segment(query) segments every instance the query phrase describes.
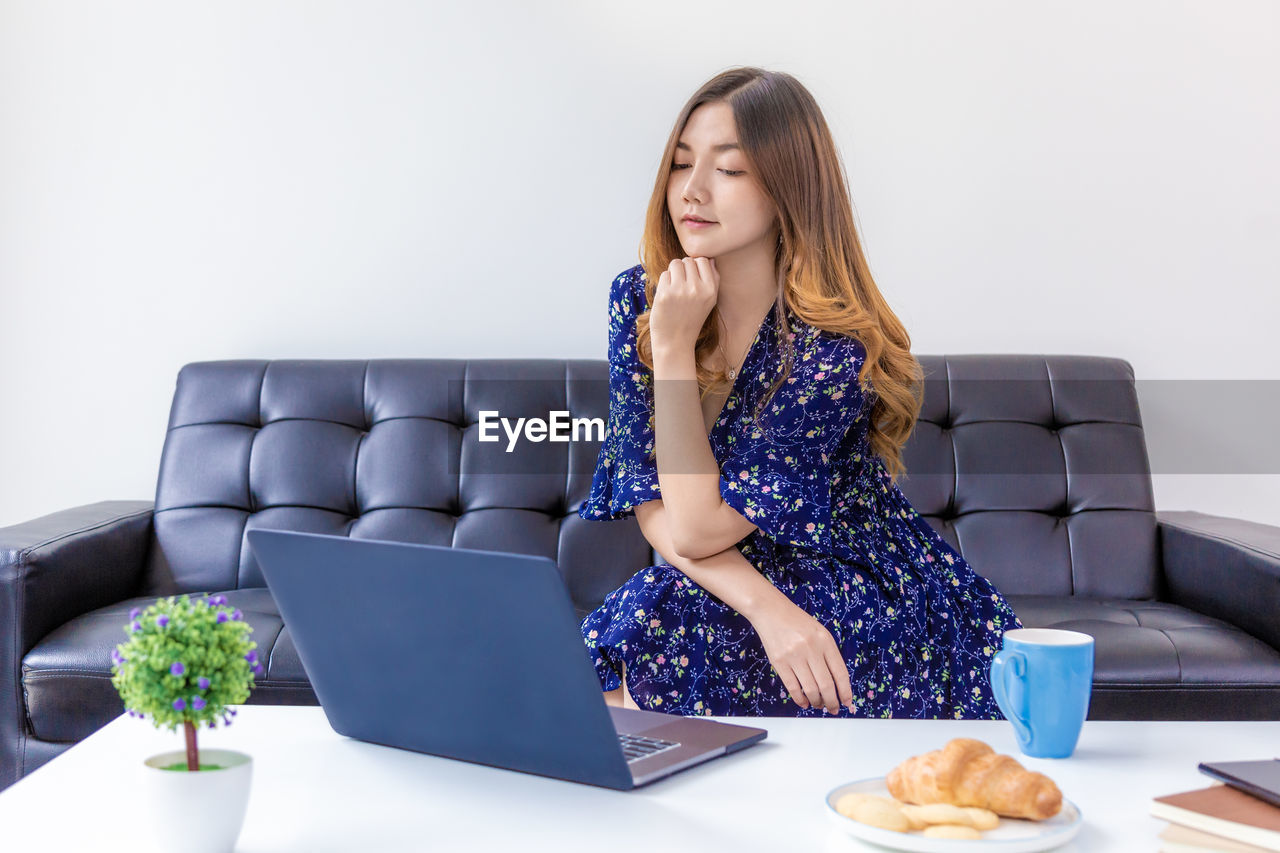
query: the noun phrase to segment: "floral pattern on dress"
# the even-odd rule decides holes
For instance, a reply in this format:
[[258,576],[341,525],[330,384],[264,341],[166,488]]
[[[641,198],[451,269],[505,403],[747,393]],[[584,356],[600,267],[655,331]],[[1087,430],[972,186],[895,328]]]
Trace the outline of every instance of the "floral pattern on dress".
[[[736,545],[745,558],[781,591],[830,630],[852,677],[855,712],[841,706],[838,716],[1003,719],[989,687],[989,667],[1004,632],[1023,625],[993,584],[975,571],[911,506],[867,441],[872,392],[856,378],[866,353],[858,339],[810,327],[789,311],[785,330],[796,350],[788,378],[758,413],[757,406],[782,370],[777,310],[760,327],[708,439],[720,467],[721,497],[758,527]],[[821,705],[803,709],[792,700],[749,621],[669,563],[642,568],[613,592],[580,624],[587,650],[605,691],[619,688],[625,661],[628,692],[641,708],[685,715],[825,716]],[[661,497],[654,459],[652,373],[636,355],[635,320],[645,309],[645,273],[639,264],[614,278],[609,299],[610,414],[589,495],[577,512],[586,520],[614,520],[633,515],[635,505]]]

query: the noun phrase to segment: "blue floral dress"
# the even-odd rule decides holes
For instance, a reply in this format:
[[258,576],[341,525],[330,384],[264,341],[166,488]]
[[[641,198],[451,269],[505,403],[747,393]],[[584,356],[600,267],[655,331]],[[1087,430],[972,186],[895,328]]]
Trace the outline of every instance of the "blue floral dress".
[[[913,509],[868,444],[869,413],[874,391],[864,394],[856,377],[866,355],[858,339],[813,328],[788,311],[789,333],[796,350],[790,376],[753,424],[748,416],[781,370],[776,308],[762,324],[708,439],[721,471],[722,499],[758,526],[735,547],[773,584],[832,633],[851,675],[855,712],[841,706],[839,716],[1004,719],[989,688],[989,667],[1004,632],[1023,625],[992,583],[980,575]],[[630,695],[641,708],[683,715],[825,716],[820,704],[804,709],[791,698],[749,621],[670,564],[640,569],[580,623],[587,649],[605,692],[620,687],[623,661]],[[646,307],[644,270],[639,264],[613,280],[609,305],[610,408],[608,422],[589,496],[577,512],[586,520],[615,520],[634,514],[635,505],[661,497],[653,451],[652,372],[637,360],[635,319]]]

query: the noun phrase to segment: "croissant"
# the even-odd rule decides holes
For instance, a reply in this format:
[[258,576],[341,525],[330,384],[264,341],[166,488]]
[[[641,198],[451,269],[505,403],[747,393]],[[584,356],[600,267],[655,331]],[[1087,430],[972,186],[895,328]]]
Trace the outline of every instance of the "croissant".
[[1008,817],[1042,820],[1056,815],[1062,808],[1062,794],[1054,782],[1043,774],[1025,769],[1011,756],[998,754],[984,741],[968,738],[954,738],[942,748],[906,759],[889,773],[886,781],[890,794],[899,801],[916,804],[949,803],[958,806],[977,806]]

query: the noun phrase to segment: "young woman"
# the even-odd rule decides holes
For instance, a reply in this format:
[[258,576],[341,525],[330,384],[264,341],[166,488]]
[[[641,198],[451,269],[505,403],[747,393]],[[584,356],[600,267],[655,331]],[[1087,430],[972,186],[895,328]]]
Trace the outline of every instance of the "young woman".
[[715,76],[688,101],[674,126],[648,212],[640,264],[621,273],[612,284],[609,306],[610,417],[589,496],[578,512],[586,520],[634,516],[664,563],[643,569],[610,594],[580,625],[608,703],[687,715],[1002,718],[988,684],[990,662],[1005,631],[1023,626],[1002,596],[913,509],[895,482],[904,469],[899,453],[919,414],[922,373],[905,330],[876,287],[863,256],[837,152],[824,118],[809,92],[790,75],[740,67]]

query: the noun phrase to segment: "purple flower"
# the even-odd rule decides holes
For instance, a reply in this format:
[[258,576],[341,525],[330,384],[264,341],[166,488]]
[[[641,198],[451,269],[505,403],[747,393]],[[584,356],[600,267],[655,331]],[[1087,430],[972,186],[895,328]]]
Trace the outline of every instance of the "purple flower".
[[133,607],[129,613],[129,618],[132,620],[136,620],[141,612],[141,607]]
[[162,614],[156,618],[156,622],[157,626],[162,628],[166,626],[170,620],[167,615]]
[[216,619],[216,623],[220,624],[226,622],[228,619],[228,614],[224,611],[220,611],[217,615]]
[[243,619],[241,610],[237,608],[232,615],[233,620],[239,620]]
[[228,712],[233,716],[237,714],[237,711],[233,709]]
[[255,661],[257,657],[256,652],[251,650],[245,654],[245,659],[251,662]]
[[198,680],[198,687],[203,690],[208,689],[211,683],[209,678],[201,676]]
[[185,700],[182,698],[178,698],[173,701],[172,705],[175,710],[180,711],[184,710],[186,706]]
[[206,704],[205,700],[202,697],[196,696],[192,700],[192,708],[197,711],[202,710]]
[[255,673],[259,674],[263,674],[263,668],[261,664],[255,661],[252,668]]
[[170,668],[171,675],[180,676],[184,674],[185,670],[184,665],[180,662],[175,661]]
[[209,600],[215,605],[222,605],[226,604],[226,596],[219,594]]
[[136,632],[141,630],[141,625],[137,621],[133,621],[129,627],[132,632]]
[[118,649],[113,649],[112,654],[112,658],[113,662],[117,664],[121,664],[125,662],[126,658],[121,655]]

